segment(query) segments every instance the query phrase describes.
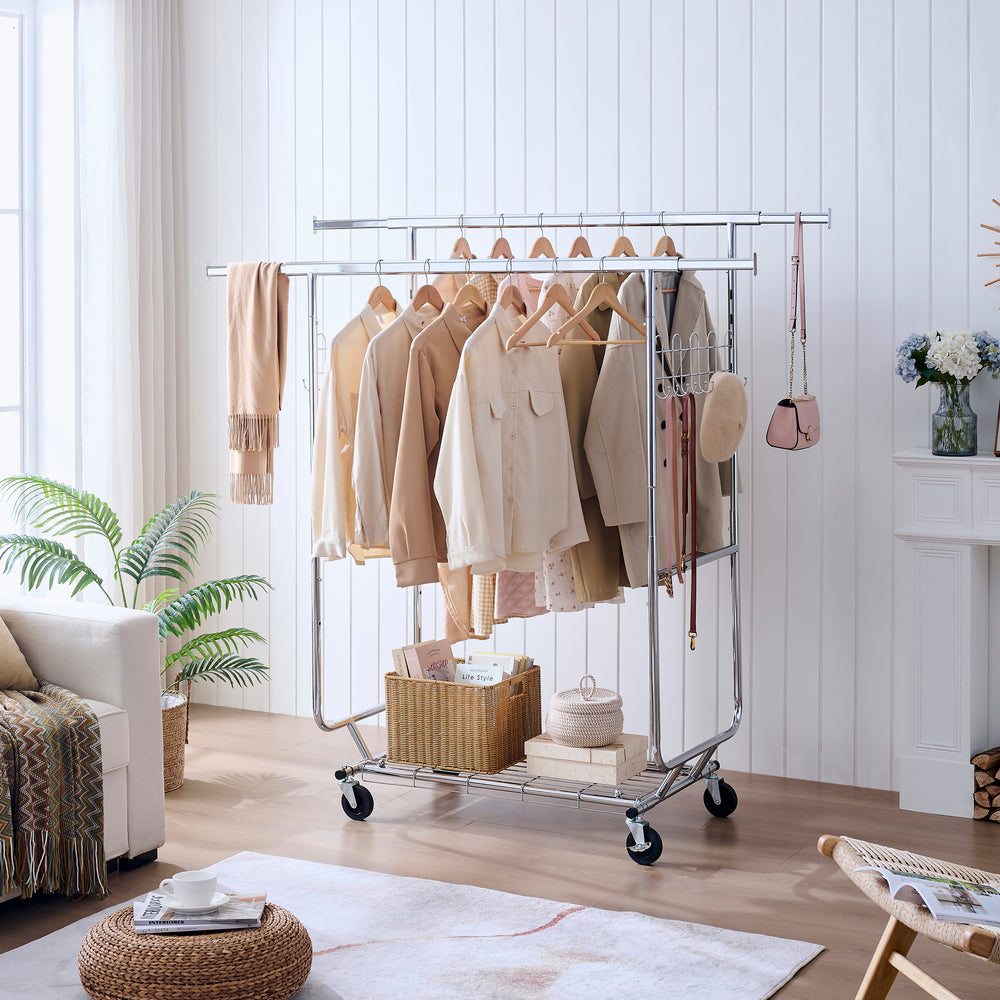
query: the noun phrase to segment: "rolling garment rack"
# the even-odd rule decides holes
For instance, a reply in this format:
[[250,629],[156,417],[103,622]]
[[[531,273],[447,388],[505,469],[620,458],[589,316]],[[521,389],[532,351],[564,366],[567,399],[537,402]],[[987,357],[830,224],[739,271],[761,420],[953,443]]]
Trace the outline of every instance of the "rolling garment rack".
[[[644,814],[690,784],[705,782],[704,803],[713,816],[727,816],[737,808],[737,792],[719,775],[718,748],[738,732],[742,715],[742,661],[740,608],[738,463],[735,454],[730,461],[730,544],[697,557],[699,565],[729,558],[732,602],[733,710],[730,726],[664,762],[661,753],[659,670],[659,585],[673,570],[659,570],[656,523],[656,397],[674,394],[669,378],[657,380],[657,365],[675,351],[691,345],[657,345],[655,318],[661,275],[685,270],[726,272],[727,323],[724,341],[710,330],[708,346],[714,346],[719,359],[716,370],[733,372],[737,369],[736,271],[756,271],[756,253],[747,259],[736,256],[739,227],[794,224],[795,213],[723,212],[606,213],[428,216],[313,221],[314,232],[373,229],[406,231],[407,253],[400,259],[294,262],[282,264],[283,274],[308,278],[309,419],[311,436],[315,435],[316,405],[317,280],[332,275],[410,275],[411,295],[420,277],[443,274],[476,274],[638,272],[644,275],[646,324],[648,549],[647,560],[648,602],[649,749],[645,771],[615,786],[530,776],[523,761],[495,774],[449,771],[388,760],[385,754],[372,754],[357,724],[386,710],[384,702],[331,723],[323,713],[321,590],[321,560],[312,559],[312,684],[314,721],[325,732],[347,727],[363,759],[336,770],[344,812],[352,819],[363,820],[373,812],[374,798],[360,779],[413,786],[431,786],[474,793],[506,794],[522,800],[544,798],[581,809],[625,812],[628,857],[642,865],[653,864],[662,853],[662,841]],[[586,227],[656,227],[725,227],[727,256],[719,258],[643,257],[419,258],[416,237],[421,230],[516,229]],[[421,641],[420,587],[413,587],[413,642]],[[830,224],[830,211],[801,215],[803,224]],[[705,392],[711,372],[689,372],[685,377],[698,382],[693,391]],[[225,277],[226,265],[209,265],[208,277]]]

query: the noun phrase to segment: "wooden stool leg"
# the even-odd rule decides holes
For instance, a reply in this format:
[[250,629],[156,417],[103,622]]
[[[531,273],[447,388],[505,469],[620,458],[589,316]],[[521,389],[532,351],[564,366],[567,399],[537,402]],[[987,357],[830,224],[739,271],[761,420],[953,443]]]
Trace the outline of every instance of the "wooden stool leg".
[[862,983],[856,995],[856,1000],[884,1000],[897,975],[897,970],[888,961],[894,952],[905,956],[918,933],[891,916],[873,956]]

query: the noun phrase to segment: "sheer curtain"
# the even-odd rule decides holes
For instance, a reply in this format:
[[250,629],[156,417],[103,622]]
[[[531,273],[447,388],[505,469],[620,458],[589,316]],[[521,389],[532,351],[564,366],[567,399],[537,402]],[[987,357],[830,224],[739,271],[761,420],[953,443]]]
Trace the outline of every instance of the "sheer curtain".
[[123,531],[132,538],[148,517],[188,488],[186,370],[187,344],[184,271],[178,3],[174,0],[77,0],[80,336],[81,376],[82,487],[107,499],[123,519]]

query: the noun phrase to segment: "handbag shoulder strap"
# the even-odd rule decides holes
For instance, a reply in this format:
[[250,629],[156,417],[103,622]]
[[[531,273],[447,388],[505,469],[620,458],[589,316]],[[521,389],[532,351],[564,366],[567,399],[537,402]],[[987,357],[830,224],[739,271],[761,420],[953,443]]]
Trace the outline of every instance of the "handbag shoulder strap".
[[803,230],[800,211],[795,213],[792,265],[792,275],[789,329],[791,340],[789,383],[789,399],[794,395],[793,385],[795,340],[795,334],[797,331],[802,344],[803,392],[808,395],[808,382],[805,347],[806,343],[806,317],[803,254]]

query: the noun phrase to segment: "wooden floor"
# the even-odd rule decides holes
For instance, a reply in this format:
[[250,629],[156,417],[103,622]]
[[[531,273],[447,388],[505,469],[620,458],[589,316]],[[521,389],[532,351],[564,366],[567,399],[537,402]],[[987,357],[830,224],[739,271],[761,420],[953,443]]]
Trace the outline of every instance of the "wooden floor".
[[[821,833],[847,834],[993,870],[1000,868],[1000,825],[899,811],[894,794],[825,784],[722,772],[739,793],[740,805],[731,818],[715,819],[706,812],[699,787],[684,790],[647,814],[666,845],[661,860],[643,868],[626,857],[624,814],[583,812],[573,808],[371,783],[376,809],[365,823],[345,818],[332,771],[359,758],[346,732],[322,733],[310,720],[195,705],[183,787],[167,796],[167,840],[156,863],[111,877],[110,900],[73,902],[48,898],[0,905],[0,951],[8,950],[109,905],[128,900],[177,870],[202,867],[244,850],[487,887],[570,902],[808,940],[827,949],[778,994],[782,1000],[830,1000],[854,997],[885,918],[814,845]],[[966,1000],[994,1000],[1000,989],[1000,968],[919,940],[910,955]],[[889,994],[892,1000],[927,996],[902,978]],[[640,941],[634,943],[637,963],[642,960]],[[372,747],[379,747],[378,730],[372,730]]]

